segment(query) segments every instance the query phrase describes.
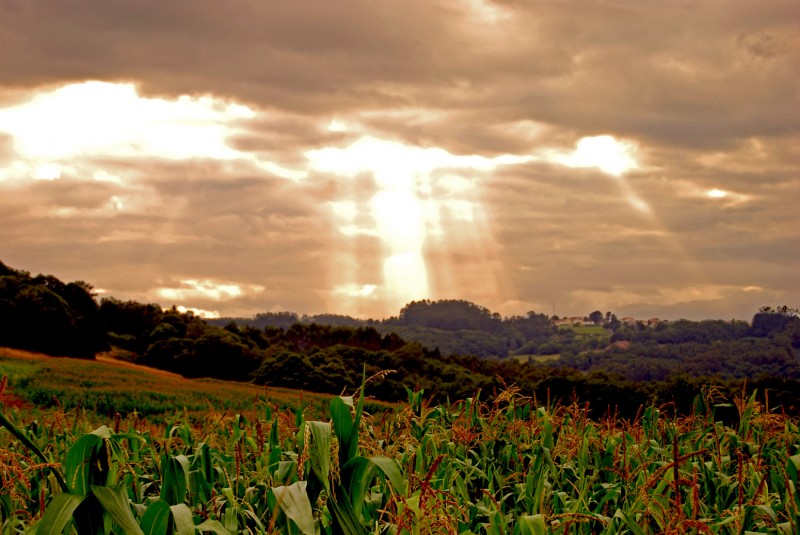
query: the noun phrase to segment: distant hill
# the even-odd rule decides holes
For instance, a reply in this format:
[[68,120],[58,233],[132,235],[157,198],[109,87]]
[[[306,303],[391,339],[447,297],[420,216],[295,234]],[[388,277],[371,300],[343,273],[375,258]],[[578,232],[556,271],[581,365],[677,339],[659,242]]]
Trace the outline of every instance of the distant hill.
[[795,392],[800,380],[800,318],[796,309],[763,307],[750,322],[717,320],[662,322],[617,321],[613,314],[595,311],[577,324],[556,327],[548,316],[535,313],[505,318],[471,302],[454,300],[411,302],[394,318],[366,321],[338,315],[300,316],[291,312],[258,314],[255,318],[208,322],[187,312],[107,297],[97,303],[90,284],[79,281],[66,284],[51,275],[33,275],[0,263],[0,345],[57,355],[90,358],[109,347],[130,362],[195,378],[207,377],[336,394],[361,384],[362,373],[376,378],[368,384],[368,393],[383,401],[405,400],[410,389],[422,389],[437,399],[462,399],[482,390],[488,397],[512,383],[534,396],[591,399],[597,411],[615,405],[632,412],[642,403],[663,402],[685,403],[709,383],[728,389],[769,388],[771,402],[782,398],[789,408],[797,406]]
[[505,357],[527,344],[544,341],[557,332],[548,316],[531,312],[526,315],[503,318],[483,307],[464,300],[444,300],[436,301],[425,300],[408,303],[396,317],[380,320],[363,320],[341,315],[327,314],[301,317],[291,312],[267,313],[259,314],[252,318],[224,318],[207,320],[211,325],[224,326],[232,322],[238,325],[262,329],[266,327],[285,329],[295,323],[353,327],[371,327],[385,335],[395,333],[403,339],[420,343],[425,348],[444,354],[471,355],[480,357],[499,358]]
[[329,314],[302,317],[292,312],[264,313],[251,318],[221,318],[207,321],[212,325],[223,326],[233,323],[240,326],[286,329],[295,323],[325,325],[339,327],[370,327],[384,335],[394,333],[405,340],[417,342],[427,349],[443,355],[466,355],[488,358],[558,355],[569,357],[588,351],[604,349],[617,342],[670,344],[723,342],[751,337],[774,337],[780,332],[792,347],[800,347],[800,319],[796,310],[785,306],[775,309],[765,306],[755,314],[752,322],[715,320],[639,321],[627,318],[622,323],[610,311],[604,315],[597,311],[582,319],[580,325],[552,320],[543,314],[532,312],[520,316],[504,317],[476,304],[461,300],[425,300],[408,303],[397,316],[382,320],[362,320],[348,316]]

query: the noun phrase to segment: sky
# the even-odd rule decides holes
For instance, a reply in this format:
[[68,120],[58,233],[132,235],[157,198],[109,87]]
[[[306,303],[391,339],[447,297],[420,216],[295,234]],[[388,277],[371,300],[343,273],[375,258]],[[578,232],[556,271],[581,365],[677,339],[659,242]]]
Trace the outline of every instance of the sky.
[[230,1],[195,0],[0,0],[0,261],[12,267],[92,283],[98,296],[181,307],[204,316],[251,316],[260,312],[334,313],[374,319],[396,315],[404,304],[417,299],[466,299],[506,316],[532,311],[571,317],[599,310],[637,318],[748,319],[763,305],[800,306],[800,4],[795,0],[724,1],[574,0]]

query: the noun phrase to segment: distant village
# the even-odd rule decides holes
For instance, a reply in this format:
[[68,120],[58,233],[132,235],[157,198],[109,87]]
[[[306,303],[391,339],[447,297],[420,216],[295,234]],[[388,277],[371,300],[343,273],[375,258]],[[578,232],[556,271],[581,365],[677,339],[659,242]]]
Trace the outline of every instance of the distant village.
[[[554,326],[601,326],[609,322],[608,318],[602,317],[597,320],[593,320],[588,317],[581,317],[572,317],[556,318],[551,321]],[[653,318],[642,320],[630,317],[624,317],[617,320],[623,325],[633,326],[640,325],[648,327],[654,327],[660,324],[667,324],[671,321],[657,318]]]

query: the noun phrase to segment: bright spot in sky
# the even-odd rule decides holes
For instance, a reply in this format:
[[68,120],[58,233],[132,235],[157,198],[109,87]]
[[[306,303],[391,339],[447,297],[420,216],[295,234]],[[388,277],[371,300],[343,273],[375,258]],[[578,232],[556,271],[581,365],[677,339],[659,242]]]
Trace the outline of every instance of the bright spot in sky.
[[622,175],[631,170],[639,167],[638,163],[635,158],[636,146],[632,142],[620,141],[609,135],[582,137],[578,142],[574,151],[567,154],[550,151],[545,152],[546,159],[574,168],[585,168],[594,167],[618,179],[622,195],[629,205],[638,211],[646,215],[651,216],[653,212],[649,204],[638,195]]
[[724,207],[734,207],[748,202],[752,200],[752,195],[745,194],[734,191],[717,188],[708,188],[687,180],[676,180],[671,183],[678,194],[683,197],[708,200],[715,202]]
[[216,301],[224,301],[234,299],[242,296],[246,293],[258,293],[264,290],[264,286],[254,285],[245,285],[228,282],[222,282],[209,279],[185,279],[180,281],[180,286],[177,288],[170,288],[166,287],[157,289],[156,293],[161,297],[168,300],[181,301],[185,301],[195,299],[206,299]]
[[718,189],[715,188],[708,191],[707,192],[708,197],[715,198],[723,198],[727,196],[728,194],[727,192],[722,190]]
[[219,311],[215,310],[211,311],[192,307],[178,306],[175,308],[181,313],[185,313],[190,312],[196,316],[201,318],[208,319],[216,319],[221,317]]
[[101,168],[93,173],[93,178],[98,181],[110,182],[115,183],[121,184],[122,182],[121,178],[106,171]]
[[347,132],[348,128],[347,124],[337,119],[332,119],[328,125],[328,130],[332,132]]
[[353,221],[358,214],[358,207],[354,201],[346,200],[344,201],[335,201],[329,203],[335,215],[346,221]]
[[[363,172],[372,172],[378,191],[368,202],[368,207],[375,225],[374,233],[387,245],[388,253],[383,262],[383,275],[387,305],[402,305],[411,300],[429,296],[429,285],[426,264],[422,253],[427,232],[426,207],[418,193],[429,190],[430,174],[435,170],[464,168],[486,171],[492,170],[499,165],[525,162],[532,158],[508,155],[492,158],[472,155],[466,156],[454,155],[440,148],[425,148],[410,146],[365,135],[346,148],[325,148],[305,153],[313,169],[352,177]],[[339,229],[346,234],[369,233],[369,229],[359,229],[351,223],[355,215],[354,205],[347,205],[338,200],[331,208],[346,224]],[[458,213],[465,219],[469,219],[467,207],[458,203]],[[460,183],[451,176],[448,181],[455,184]],[[461,190],[468,189],[461,183]]]
[[499,6],[492,2],[485,0],[466,0],[465,4],[470,8],[474,16],[482,23],[496,23],[507,19],[511,17],[511,14]]
[[351,297],[361,297],[363,298],[372,296],[377,288],[377,285],[368,284],[364,285],[348,284],[346,285],[336,287],[334,291],[336,293],[345,295]]
[[0,131],[12,135],[15,150],[21,158],[18,173],[24,176],[50,180],[59,177],[62,171],[57,162],[93,156],[114,157],[154,157],[172,159],[207,158],[222,160],[246,159],[266,171],[294,180],[305,175],[256,158],[253,154],[232,149],[226,142],[228,137],[238,131],[235,122],[255,117],[257,113],[246,106],[210,96],[193,97],[186,95],[171,99],[141,97],[133,84],[90,81],[67,85],[51,91],[37,94],[29,102],[0,110]]
[[170,158],[208,157],[222,159],[236,158],[241,154],[226,145],[224,140],[230,131],[228,123],[238,119],[254,117],[255,113],[245,106],[229,103],[217,98],[180,96],[177,100],[139,97],[133,84],[121,84],[92,81],[65,86],[37,96],[30,102],[0,111],[0,129],[13,135],[16,150],[26,157],[55,160],[72,157],[87,153],[101,153],[105,155],[131,156],[145,153]]
[[567,155],[556,155],[554,160],[567,166],[580,168],[595,167],[608,174],[615,176],[619,176],[632,169],[639,168],[634,156],[635,148],[633,144],[619,141],[610,135],[583,137],[577,144],[575,151]]
[[37,166],[33,174],[33,178],[40,180],[54,180],[60,178],[62,171],[60,166],[56,164],[50,163],[44,163]]

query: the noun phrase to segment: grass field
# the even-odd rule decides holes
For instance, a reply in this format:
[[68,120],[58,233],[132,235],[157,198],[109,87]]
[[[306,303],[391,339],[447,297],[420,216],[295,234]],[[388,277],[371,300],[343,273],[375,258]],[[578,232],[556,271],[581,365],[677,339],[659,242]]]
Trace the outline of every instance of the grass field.
[[608,330],[598,325],[562,325],[558,328],[572,330],[577,336],[592,336],[597,337],[610,338],[610,334]]
[[[110,355],[100,355],[96,361],[51,357],[40,354],[0,347],[0,377],[7,376],[7,394],[13,393],[18,401],[41,407],[81,408],[109,416],[120,413],[123,417],[134,412],[158,421],[179,411],[201,415],[210,410],[239,412],[253,409],[260,403],[268,402],[282,408],[303,406],[326,409],[331,396],[287,389],[258,386],[248,383],[239,383],[209,379],[187,379],[175,374],[115,359]],[[376,406],[392,406],[375,401]]]
[[[259,533],[318,535],[418,534],[503,535],[797,534],[800,523],[800,431],[797,420],[765,409],[755,397],[730,399],[739,413],[736,423],[728,427],[715,418],[715,406],[724,402],[713,389],[696,399],[694,413],[679,419],[656,407],[643,408],[634,421],[588,418],[586,405],[539,405],[512,386],[488,404],[477,397],[433,406],[419,392],[409,392],[409,401],[390,412],[366,413],[359,397],[328,397],[319,409],[295,412],[273,401],[253,400],[264,391],[246,385],[187,380],[112,362],[71,361],[27,354],[14,356],[0,351],[0,372],[21,383],[20,396],[35,382],[55,386],[66,377],[73,385],[63,396],[86,400],[137,396],[137,389],[198,407],[195,417],[179,409],[152,426],[138,415],[106,417],[51,404],[49,408],[13,405],[0,414],[0,533],[136,534]],[[303,406],[297,393],[281,392],[289,406]],[[219,390],[217,408],[206,393]],[[239,406],[258,410],[233,412]]]
[[560,354],[542,355],[531,354],[529,355],[512,355],[508,357],[516,360],[519,362],[524,363],[533,362],[538,363],[542,363],[559,360]]

